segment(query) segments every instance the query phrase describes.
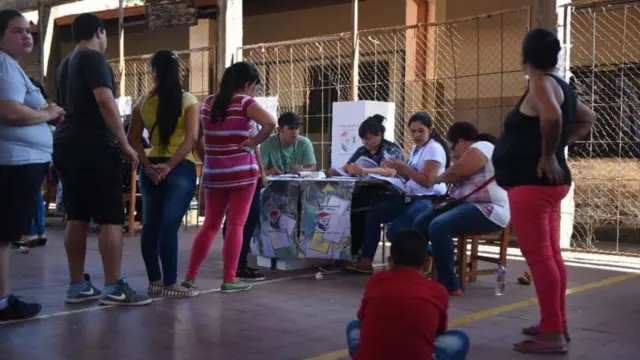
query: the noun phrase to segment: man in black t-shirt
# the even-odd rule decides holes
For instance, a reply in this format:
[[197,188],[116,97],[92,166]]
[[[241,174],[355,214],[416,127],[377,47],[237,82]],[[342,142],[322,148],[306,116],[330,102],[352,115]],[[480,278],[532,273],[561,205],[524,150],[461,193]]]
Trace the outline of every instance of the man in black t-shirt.
[[[65,240],[71,280],[67,293],[67,303],[77,303],[99,299],[101,303],[111,305],[141,305],[151,303],[147,296],[135,293],[120,274],[122,255],[122,229],[124,218],[121,160],[118,150],[119,143],[123,156],[136,168],[138,161],[136,151],[129,145],[115,100],[115,84],[112,73],[104,55],[107,43],[107,37],[104,25],[100,18],[92,14],[80,14],[72,24],[73,37],[79,45],[62,63],[56,72],[56,88],[59,102],[66,112],[65,119],[57,126],[54,136],[54,162],[63,185],[64,203],[68,219]],[[84,266],[88,225],[91,219],[100,226],[99,245],[104,266],[105,287],[102,292],[92,285],[89,275],[84,274]]]

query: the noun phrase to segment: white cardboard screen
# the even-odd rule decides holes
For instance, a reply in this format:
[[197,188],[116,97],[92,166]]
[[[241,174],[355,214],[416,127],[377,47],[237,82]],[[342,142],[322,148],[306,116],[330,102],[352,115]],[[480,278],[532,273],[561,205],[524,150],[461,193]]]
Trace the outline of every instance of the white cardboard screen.
[[368,101],[357,101],[353,102],[333,102],[331,145],[331,167],[335,168],[341,167],[348,161],[351,156],[362,144],[361,140],[358,135],[358,129],[361,123],[368,117],[377,114],[383,115],[387,119],[384,124],[386,129],[385,138],[390,141],[394,141],[395,103]]
[[278,117],[278,97],[276,96],[272,96],[270,97],[254,97],[254,100],[261,106],[270,114],[274,117],[276,121]]

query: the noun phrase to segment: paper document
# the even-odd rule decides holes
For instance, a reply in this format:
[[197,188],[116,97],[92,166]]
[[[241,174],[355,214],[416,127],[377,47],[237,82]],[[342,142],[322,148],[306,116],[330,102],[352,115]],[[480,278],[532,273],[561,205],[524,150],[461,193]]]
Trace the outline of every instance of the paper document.
[[370,177],[373,178],[385,181],[392,185],[393,187],[403,194],[407,194],[408,193],[408,189],[406,188],[405,183],[402,179],[395,177],[389,177],[373,174],[371,174]]
[[337,173],[341,176],[349,176],[347,172],[346,172],[341,168],[337,168],[339,169],[335,169]]
[[362,156],[356,160],[355,163],[355,164],[360,166],[360,167],[369,169],[378,167],[378,164],[374,161],[366,157]]
[[300,176],[296,174],[280,174],[282,175],[277,175],[267,176],[268,180],[291,179],[295,179],[300,178]]

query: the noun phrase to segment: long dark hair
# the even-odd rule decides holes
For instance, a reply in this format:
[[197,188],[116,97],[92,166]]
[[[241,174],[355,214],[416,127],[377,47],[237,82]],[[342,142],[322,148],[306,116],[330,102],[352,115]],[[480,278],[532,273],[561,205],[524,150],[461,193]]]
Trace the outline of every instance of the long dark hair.
[[494,144],[497,142],[497,138],[491,134],[483,133],[479,132],[476,126],[468,122],[456,122],[449,127],[447,134],[447,140],[453,144],[457,144],[460,140],[471,141],[475,142],[478,141],[485,141]]
[[4,36],[7,30],[10,22],[15,18],[19,17],[23,17],[22,13],[14,9],[7,9],[0,11],[0,38],[1,40]]
[[183,112],[183,92],[180,77],[180,67],[178,57],[172,51],[166,50],[160,50],[154,54],[151,60],[151,66],[156,75],[156,84],[153,92],[158,96],[158,104],[156,118],[156,123],[151,132],[157,128],[161,145],[164,149],[168,146],[170,139]]
[[425,112],[417,112],[410,117],[408,121],[408,125],[414,122],[419,122],[429,129],[430,134],[428,141],[433,140],[442,146],[446,156],[446,161],[445,168],[448,168],[450,164],[450,159],[449,148],[447,143],[438,132],[434,127],[432,118]]
[[380,136],[384,138],[384,134],[386,130],[383,124],[385,120],[385,117],[379,114],[374,115],[369,117],[364,120],[360,125],[358,131],[358,136],[362,139],[368,134],[376,136]]
[[215,97],[212,107],[211,114],[212,114],[211,119],[213,123],[222,122],[226,118],[227,110],[234,95],[237,91],[243,89],[248,83],[252,85],[260,85],[260,80],[258,72],[254,65],[246,62],[236,62],[225,70],[221,81],[219,90]]

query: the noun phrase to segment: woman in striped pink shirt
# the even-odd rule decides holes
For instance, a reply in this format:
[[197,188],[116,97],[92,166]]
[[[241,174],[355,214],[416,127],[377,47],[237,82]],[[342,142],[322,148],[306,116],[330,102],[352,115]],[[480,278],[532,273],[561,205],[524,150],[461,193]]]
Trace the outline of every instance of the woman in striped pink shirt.
[[[251,64],[244,62],[237,62],[225,70],[218,94],[205,99],[201,107],[202,136],[197,147],[198,154],[203,161],[203,181],[205,200],[205,218],[203,226],[195,238],[192,248],[186,278],[182,285],[189,288],[195,288],[195,279],[222,224],[225,213],[227,217],[227,230],[223,246],[223,281],[221,292],[234,292],[248,290],[252,286],[240,282],[236,277],[236,270],[243,239],[243,230],[258,179],[262,170],[254,152],[256,147],[269,137],[275,126],[275,119],[251,97],[260,81],[256,68]],[[254,137],[250,136],[252,119],[263,127]]]

